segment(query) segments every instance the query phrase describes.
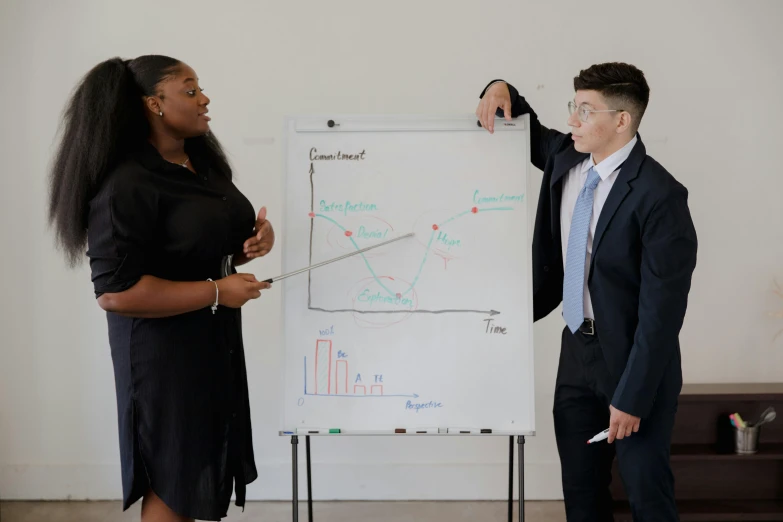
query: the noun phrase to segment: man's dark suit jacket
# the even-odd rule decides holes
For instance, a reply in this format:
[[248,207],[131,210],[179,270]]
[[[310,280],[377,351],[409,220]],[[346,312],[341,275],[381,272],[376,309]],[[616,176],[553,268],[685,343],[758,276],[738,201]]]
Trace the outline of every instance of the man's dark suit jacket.
[[[598,218],[588,276],[588,284],[595,317],[595,325],[604,357],[616,387],[611,403],[618,410],[642,418],[647,417],[655,400],[676,401],[682,386],[681,356],[678,337],[684,320],[692,276],[697,256],[697,238],[687,203],[688,191],[669,172],[646,153],[640,136],[622,167]],[[533,239],[533,267],[534,321],[546,317],[561,303],[563,295],[564,268],[561,240],[560,207],[564,179],[568,171],[590,155],[576,151],[570,134],[564,134],[541,125],[535,112],[513,86],[509,85],[512,103],[512,117],[530,114],[531,162],[543,172]],[[497,116],[503,117],[503,109],[498,109]]]

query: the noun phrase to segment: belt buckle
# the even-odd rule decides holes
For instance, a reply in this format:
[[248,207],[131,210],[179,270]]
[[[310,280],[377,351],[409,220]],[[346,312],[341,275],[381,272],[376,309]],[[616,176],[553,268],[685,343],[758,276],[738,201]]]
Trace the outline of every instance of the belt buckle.
[[[595,335],[595,321],[592,319],[586,318],[584,322],[589,324],[589,331],[582,329],[582,332],[586,335],[591,335],[591,336]],[[584,324],[583,327],[584,329]]]

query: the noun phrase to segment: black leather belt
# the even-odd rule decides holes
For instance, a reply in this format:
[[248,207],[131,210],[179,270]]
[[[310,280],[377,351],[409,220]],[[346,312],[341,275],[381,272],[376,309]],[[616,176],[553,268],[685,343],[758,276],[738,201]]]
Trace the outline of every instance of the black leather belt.
[[579,328],[578,331],[585,335],[589,335],[592,336],[596,334],[595,327],[595,321],[592,319],[586,318],[582,324]]

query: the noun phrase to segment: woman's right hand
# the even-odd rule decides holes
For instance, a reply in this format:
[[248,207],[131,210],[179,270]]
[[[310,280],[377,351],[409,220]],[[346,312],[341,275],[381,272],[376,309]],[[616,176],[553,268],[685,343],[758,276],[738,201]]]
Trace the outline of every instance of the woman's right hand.
[[270,283],[257,281],[254,275],[246,273],[236,273],[221,279],[217,281],[218,289],[218,304],[231,308],[238,308],[244,305],[248,300],[260,297],[262,289],[267,289],[271,287]]

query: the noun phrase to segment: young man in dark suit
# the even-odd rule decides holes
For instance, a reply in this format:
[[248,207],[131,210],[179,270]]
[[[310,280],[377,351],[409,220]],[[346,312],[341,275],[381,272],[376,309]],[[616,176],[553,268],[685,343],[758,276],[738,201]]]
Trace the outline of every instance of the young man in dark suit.
[[[697,253],[697,239],[687,203],[687,190],[663,167],[647,154],[637,130],[649,100],[649,88],[642,72],[632,65],[606,62],[581,71],[574,80],[575,98],[569,104],[569,135],[542,126],[532,108],[512,85],[496,80],[484,89],[476,113],[482,126],[493,133],[495,116],[507,119],[530,114],[531,160],[543,172],[533,242],[534,321],[545,317],[562,302],[564,321],[553,411],[568,521],[613,521],[610,484],[612,460],[616,457],[635,520],[678,521],[669,453],[672,429],[682,383],[681,357],[678,336],[683,322]],[[590,444],[585,442],[608,427],[608,440]]]

